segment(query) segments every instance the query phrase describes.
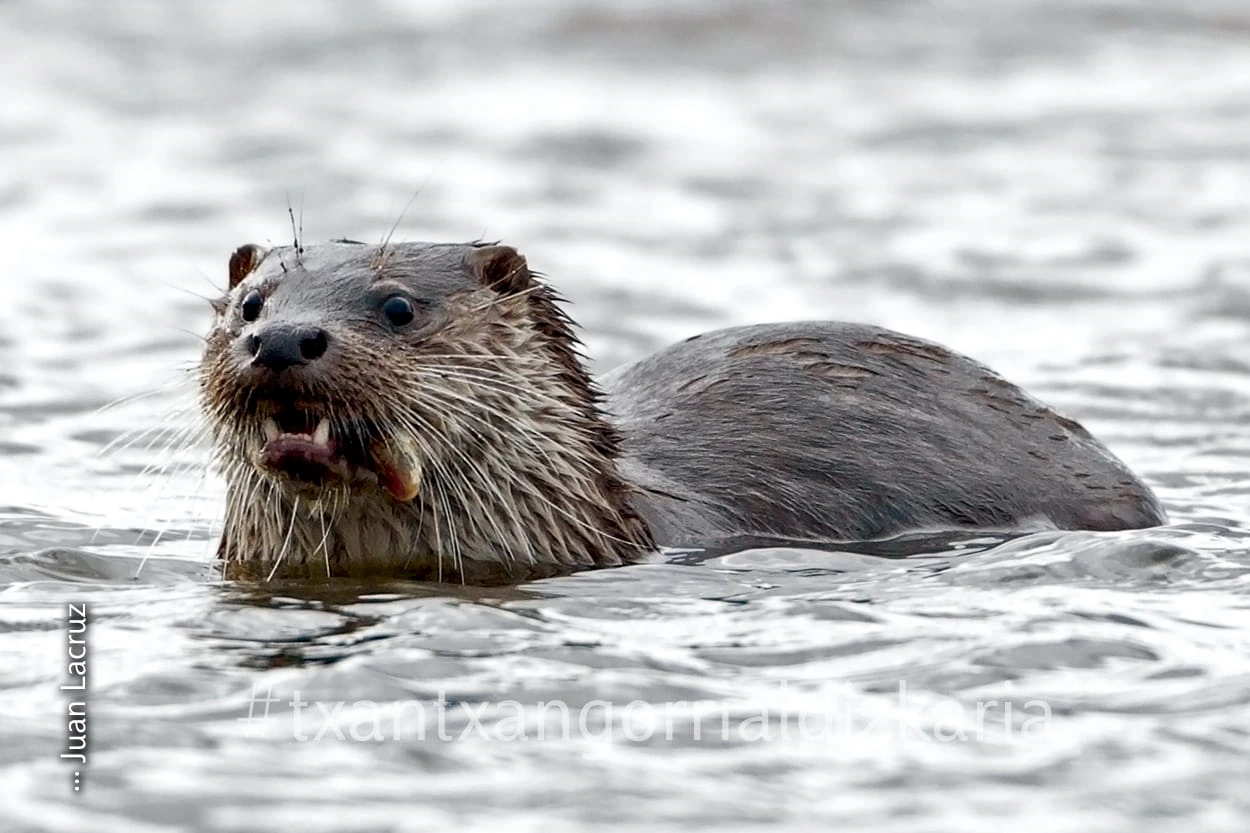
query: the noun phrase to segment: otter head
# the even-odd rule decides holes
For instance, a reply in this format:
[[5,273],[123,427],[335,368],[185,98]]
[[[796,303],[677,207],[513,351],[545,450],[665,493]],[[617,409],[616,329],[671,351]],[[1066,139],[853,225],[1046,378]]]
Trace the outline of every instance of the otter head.
[[396,566],[465,561],[577,564],[617,563],[650,547],[646,527],[629,508],[626,491],[616,471],[617,436],[599,412],[597,393],[579,358],[576,339],[551,290],[532,274],[522,256],[509,246],[412,243],[378,246],[341,241],[306,248],[241,246],[229,260],[229,293],[219,301],[201,365],[201,395],[229,492],[222,551],[228,561],[255,559],[294,566],[324,562],[325,573],[400,572]]

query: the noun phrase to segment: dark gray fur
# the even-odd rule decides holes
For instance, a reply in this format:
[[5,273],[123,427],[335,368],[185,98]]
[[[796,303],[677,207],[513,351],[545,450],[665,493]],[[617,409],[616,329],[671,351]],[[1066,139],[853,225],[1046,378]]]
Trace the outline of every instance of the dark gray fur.
[[[378,284],[383,272],[393,285],[402,285],[426,311],[443,311],[450,296],[473,288],[475,284],[465,265],[465,257],[470,248],[463,244],[411,243],[381,249],[347,241],[308,246],[298,252],[293,247],[278,247],[266,252],[254,271],[267,298],[262,317],[280,319],[287,324],[313,323],[321,324],[328,320],[358,320],[376,313],[381,300],[388,294],[387,283]],[[434,329],[444,320],[435,314],[428,323]],[[282,280],[289,274],[299,279]]]
[[1165,522],[1163,511],[1153,493],[1080,425],[1061,416],[983,366],[935,344],[876,327],[838,322],[802,322],[757,325],[705,333],[612,372],[602,382],[608,393],[606,406],[624,435],[622,474],[642,490],[638,507],[662,546],[714,546],[717,541],[750,537],[829,541],[867,540],[916,531],[973,528],[1013,529],[1035,525],[1097,530],[1145,527]]

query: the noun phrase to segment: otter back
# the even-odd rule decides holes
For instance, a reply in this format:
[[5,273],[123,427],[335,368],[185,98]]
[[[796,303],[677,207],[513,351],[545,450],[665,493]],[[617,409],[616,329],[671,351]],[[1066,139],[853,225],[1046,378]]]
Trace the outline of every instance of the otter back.
[[722,539],[752,537],[826,541],[868,540],[916,531],[980,528],[1013,529],[1037,525],[1098,530],[1144,527],[1163,522],[1164,515],[1153,493],[1078,423],[1061,416],[985,367],[935,344],[872,326],[832,322],[799,322],[740,327],[696,336],[613,372],[604,381],[608,407],[623,435],[622,472],[642,490],[638,505],[662,545],[711,547]]

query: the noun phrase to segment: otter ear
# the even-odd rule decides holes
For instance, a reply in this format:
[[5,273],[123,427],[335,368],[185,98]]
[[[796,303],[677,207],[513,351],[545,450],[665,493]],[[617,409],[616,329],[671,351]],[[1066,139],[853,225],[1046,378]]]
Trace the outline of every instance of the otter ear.
[[504,294],[513,294],[529,288],[533,285],[533,279],[525,258],[511,247],[499,245],[474,247],[466,257],[466,263],[478,280],[488,287]]
[[256,244],[246,244],[236,249],[229,259],[229,288],[233,289],[260,264],[267,252],[264,248]]

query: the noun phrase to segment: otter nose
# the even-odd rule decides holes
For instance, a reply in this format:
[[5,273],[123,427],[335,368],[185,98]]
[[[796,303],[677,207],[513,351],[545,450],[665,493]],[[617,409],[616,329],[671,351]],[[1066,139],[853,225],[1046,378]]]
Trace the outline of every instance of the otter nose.
[[253,358],[252,365],[265,367],[277,373],[294,366],[307,364],[321,357],[328,347],[328,336],[324,330],[316,327],[295,327],[278,325],[264,328],[248,337],[247,346]]

